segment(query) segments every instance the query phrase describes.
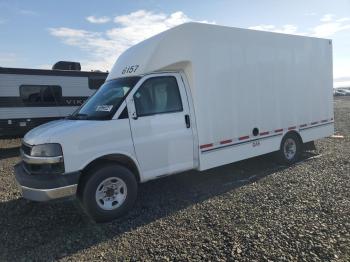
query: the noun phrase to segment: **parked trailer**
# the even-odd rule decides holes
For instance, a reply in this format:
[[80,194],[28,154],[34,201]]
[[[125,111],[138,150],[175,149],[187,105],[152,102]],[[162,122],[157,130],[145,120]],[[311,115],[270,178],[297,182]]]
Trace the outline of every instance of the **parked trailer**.
[[101,86],[107,77],[107,73],[97,72],[84,72],[80,71],[80,63],[60,61],[54,65],[54,70],[29,69],[15,68],[6,68],[0,67],[0,137],[19,135],[23,135],[32,128],[47,122],[65,117],[70,114]]
[[[22,162],[16,166],[16,177],[25,198],[39,201],[43,201],[66,196],[77,195],[89,215],[97,221],[108,221],[125,213],[133,204],[136,198],[138,183],[192,169],[203,170],[276,151],[282,162],[289,164],[296,162],[304,146],[316,140],[333,134],[334,128],[332,85],[332,44],[330,40],[194,23],[188,23],[161,33],[130,48],[119,57],[108,76],[106,83],[69,119],[53,122],[34,129],[25,136],[22,147]],[[38,173],[43,176],[29,176]]]

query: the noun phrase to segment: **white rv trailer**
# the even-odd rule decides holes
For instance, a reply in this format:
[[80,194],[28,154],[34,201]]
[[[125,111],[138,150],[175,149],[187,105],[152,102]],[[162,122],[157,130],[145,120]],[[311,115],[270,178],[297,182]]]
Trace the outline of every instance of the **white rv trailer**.
[[[275,151],[285,163],[295,163],[304,146],[315,140],[331,135],[334,130],[332,84],[332,44],[330,40],[195,23],[187,23],[161,33],[130,48],[119,57],[108,76],[105,84],[73,115],[74,119],[57,121],[39,127],[29,132],[24,138],[22,148],[22,162],[15,167],[16,178],[26,199],[41,201],[71,195],[77,195],[89,215],[97,221],[108,221],[122,214],[132,206],[137,194],[137,184],[166,175],[193,169],[204,170]],[[42,176],[29,176],[39,172]]]
[[78,64],[80,69],[80,63],[59,61],[56,65],[61,63],[61,68],[66,70],[60,70],[55,69],[51,70],[12,68],[0,67],[0,137],[23,135],[30,129],[47,122],[65,117],[70,114],[101,86],[107,77],[107,73],[97,72],[87,72],[71,70],[67,70],[68,68],[62,67],[62,63],[74,64]]

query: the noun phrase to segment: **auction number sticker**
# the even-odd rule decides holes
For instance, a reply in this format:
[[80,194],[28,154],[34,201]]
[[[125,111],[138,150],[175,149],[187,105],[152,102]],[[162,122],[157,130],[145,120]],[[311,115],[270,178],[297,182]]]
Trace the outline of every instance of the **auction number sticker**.
[[114,105],[98,105],[96,108],[97,113],[98,111],[103,112],[110,112],[112,110],[113,106]]
[[122,70],[122,74],[126,74],[135,73],[139,67],[139,65],[130,65],[132,66],[127,66]]

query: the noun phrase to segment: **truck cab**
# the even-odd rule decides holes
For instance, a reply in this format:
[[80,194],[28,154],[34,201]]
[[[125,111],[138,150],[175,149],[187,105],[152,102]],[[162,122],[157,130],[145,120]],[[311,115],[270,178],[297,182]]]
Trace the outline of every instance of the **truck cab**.
[[[120,211],[119,207],[128,208],[136,198],[137,183],[147,181],[158,177],[196,168],[194,131],[191,119],[190,92],[186,86],[185,75],[180,72],[163,72],[139,76],[123,77],[106,81],[104,85],[81,107],[66,119],[48,123],[33,130],[24,137],[21,149],[22,162],[16,166],[16,177],[25,198],[37,201],[43,201],[68,196],[77,195],[86,207],[89,213],[95,220],[102,221],[111,219],[113,211]],[[116,177],[112,174],[122,174],[122,177]]]

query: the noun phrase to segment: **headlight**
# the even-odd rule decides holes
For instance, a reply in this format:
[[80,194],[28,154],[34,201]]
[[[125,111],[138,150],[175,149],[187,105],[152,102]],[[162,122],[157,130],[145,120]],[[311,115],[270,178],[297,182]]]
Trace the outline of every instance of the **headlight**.
[[61,145],[59,144],[54,143],[50,144],[46,144],[36,145],[32,147],[31,152],[31,156],[38,157],[54,157],[61,156],[63,155]]

